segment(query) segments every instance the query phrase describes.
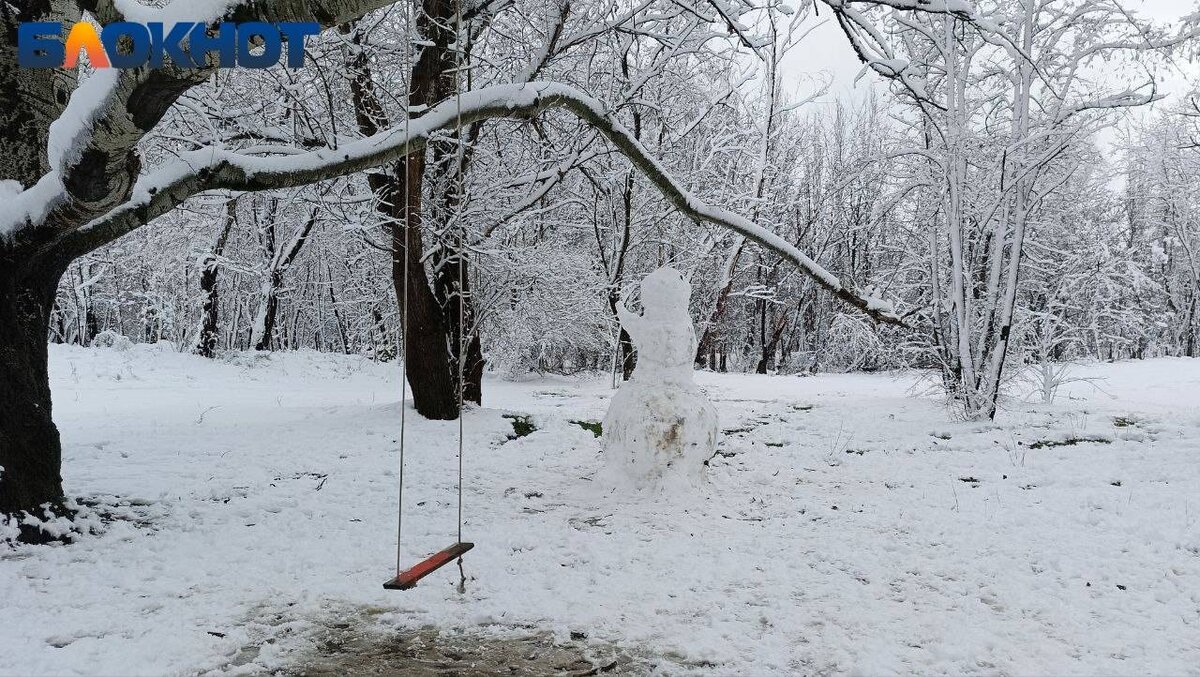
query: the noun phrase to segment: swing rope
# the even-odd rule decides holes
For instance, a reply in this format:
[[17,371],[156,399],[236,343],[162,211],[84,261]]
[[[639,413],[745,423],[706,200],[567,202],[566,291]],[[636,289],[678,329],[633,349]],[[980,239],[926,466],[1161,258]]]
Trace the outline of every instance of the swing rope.
[[[458,353],[456,363],[457,372],[458,428],[457,543],[462,543],[463,520],[463,486],[465,361],[467,354],[465,315],[466,296],[464,271],[465,267],[465,242],[462,215],[465,198],[464,191],[464,166],[465,162],[462,132],[461,75],[463,60],[461,0],[455,0],[455,72],[454,79],[456,114],[456,149],[455,162],[456,186],[455,190],[457,245],[455,254],[457,267]],[[464,594],[466,580],[461,554],[457,561],[460,575],[459,592]]]
[[[397,577],[401,575],[402,559],[402,527],[405,457],[406,405],[408,384],[407,377],[409,314],[409,281],[408,266],[410,226],[409,219],[409,186],[410,158],[405,156],[402,194],[404,219],[403,232],[402,268],[403,272],[401,311],[402,316],[401,343],[402,356],[401,361],[402,392],[400,417],[398,488],[396,550],[396,559],[395,572]],[[404,131],[407,139],[410,132],[412,83],[411,79],[410,48],[404,50],[404,67],[407,78],[405,98]],[[405,1],[405,25],[407,30],[412,31],[413,16],[410,2]]]
[[[465,364],[467,348],[465,325],[465,228],[461,218],[464,189],[464,175],[465,153],[462,134],[461,86],[459,79],[463,61],[462,38],[461,1],[455,0],[455,67],[454,92],[456,111],[456,196],[457,212],[454,216],[457,235],[455,262],[458,268],[456,296],[458,316],[456,375],[458,418],[457,530],[455,543],[407,570],[402,570],[402,529],[406,416],[409,309],[409,251],[411,235],[411,214],[409,176],[411,169],[409,158],[405,157],[403,197],[404,201],[403,280],[401,306],[402,319],[401,346],[403,354],[401,416],[400,424],[396,554],[395,577],[383,585],[387,589],[411,590],[419,580],[456,558],[460,575],[458,591],[465,594],[466,579],[461,555],[473,547],[473,543],[463,543],[464,418]],[[410,133],[412,87],[409,52],[406,48],[404,66],[410,77],[406,90],[405,135]],[[405,1],[406,25],[412,27],[413,17],[410,3]]]

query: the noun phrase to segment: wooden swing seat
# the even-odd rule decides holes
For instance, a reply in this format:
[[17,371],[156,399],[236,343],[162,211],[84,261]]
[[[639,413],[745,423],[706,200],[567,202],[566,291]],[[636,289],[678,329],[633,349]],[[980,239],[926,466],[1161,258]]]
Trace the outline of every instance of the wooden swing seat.
[[416,586],[418,581],[457,558],[474,547],[474,543],[466,542],[459,542],[436,553],[409,569],[402,572],[382,586],[386,589],[393,590],[408,590]]

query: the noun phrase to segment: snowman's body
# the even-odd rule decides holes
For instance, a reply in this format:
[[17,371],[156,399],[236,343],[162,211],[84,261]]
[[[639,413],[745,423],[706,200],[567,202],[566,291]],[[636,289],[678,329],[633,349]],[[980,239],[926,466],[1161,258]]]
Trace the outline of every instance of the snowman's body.
[[695,331],[687,310],[691,288],[679,272],[670,268],[660,268],[646,277],[642,284],[643,315],[638,316],[619,303],[618,315],[637,349],[638,361],[632,378],[624,383],[613,399],[603,425],[605,454],[609,472],[617,482],[630,483],[637,487],[653,487],[681,483],[694,486],[703,481],[705,463],[715,452],[719,420],[715,408],[693,380],[693,364],[697,347]]

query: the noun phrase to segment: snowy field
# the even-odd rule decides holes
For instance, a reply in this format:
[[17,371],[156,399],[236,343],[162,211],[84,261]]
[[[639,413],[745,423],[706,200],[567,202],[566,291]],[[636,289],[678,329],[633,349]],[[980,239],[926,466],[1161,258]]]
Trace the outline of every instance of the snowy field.
[[[833,375],[808,378],[699,374],[699,380],[718,405],[725,434],[706,493],[657,497],[605,497],[589,479],[600,468],[599,440],[575,422],[601,419],[611,392],[605,378],[487,382],[484,408],[466,417],[466,538],[478,544],[466,557],[467,593],[456,593],[457,571],[447,567],[408,593],[383,591],[394,561],[399,382],[396,366],[318,354],[243,355],[215,362],[143,346],[127,351],[52,347],[56,417],[64,433],[66,490],[110,517],[99,533],[68,547],[25,547],[0,554],[0,674],[254,673],[294,666],[331,626],[371,632],[430,624],[487,636],[539,629],[628,648],[669,674],[851,673],[1052,674],[1200,674],[1200,360],[1160,360],[1079,368],[1076,373],[1104,380],[1071,385],[1054,406],[1013,401],[997,424],[954,422],[939,400],[922,395],[914,375]],[[411,561],[454,541],[456,423],[429,423],[409,412],[405,560]],[[537,431],[513,440],[509,412],[531,414]]]

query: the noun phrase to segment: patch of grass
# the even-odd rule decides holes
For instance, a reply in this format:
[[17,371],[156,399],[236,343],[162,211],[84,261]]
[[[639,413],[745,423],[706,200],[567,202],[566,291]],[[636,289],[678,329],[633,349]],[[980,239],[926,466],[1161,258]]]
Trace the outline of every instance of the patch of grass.
[[513,428],[513,434],[509,436],[509,439],[515,439],[527,436],[539,429],[533,424],[531,416],[519,414],[503,414],[502,417],[509,420]]
[[845,451],[846,454],[857,455],[862,456],[868,451],[865,449],[859,449],[847,448]]
[[599,438],[602,436],[602,423],[598,421],[594,421],[572,420],[571,423],[593,433],[594,437]]
[[1065,446],[1072,446],[1084,443],[1111,444],[1111,440],[1095,437],[1074,437],[1063,440],[1042,440],[1030,444],[1028,449],[1034,449],[1049,448]]
[[780,448],[784,446],[784,442],[765,442],[766,447]]
[[1113,427],[1122,428],[1137,426],[1138,421],[1131,417],[1118,416],[1113,418]]

